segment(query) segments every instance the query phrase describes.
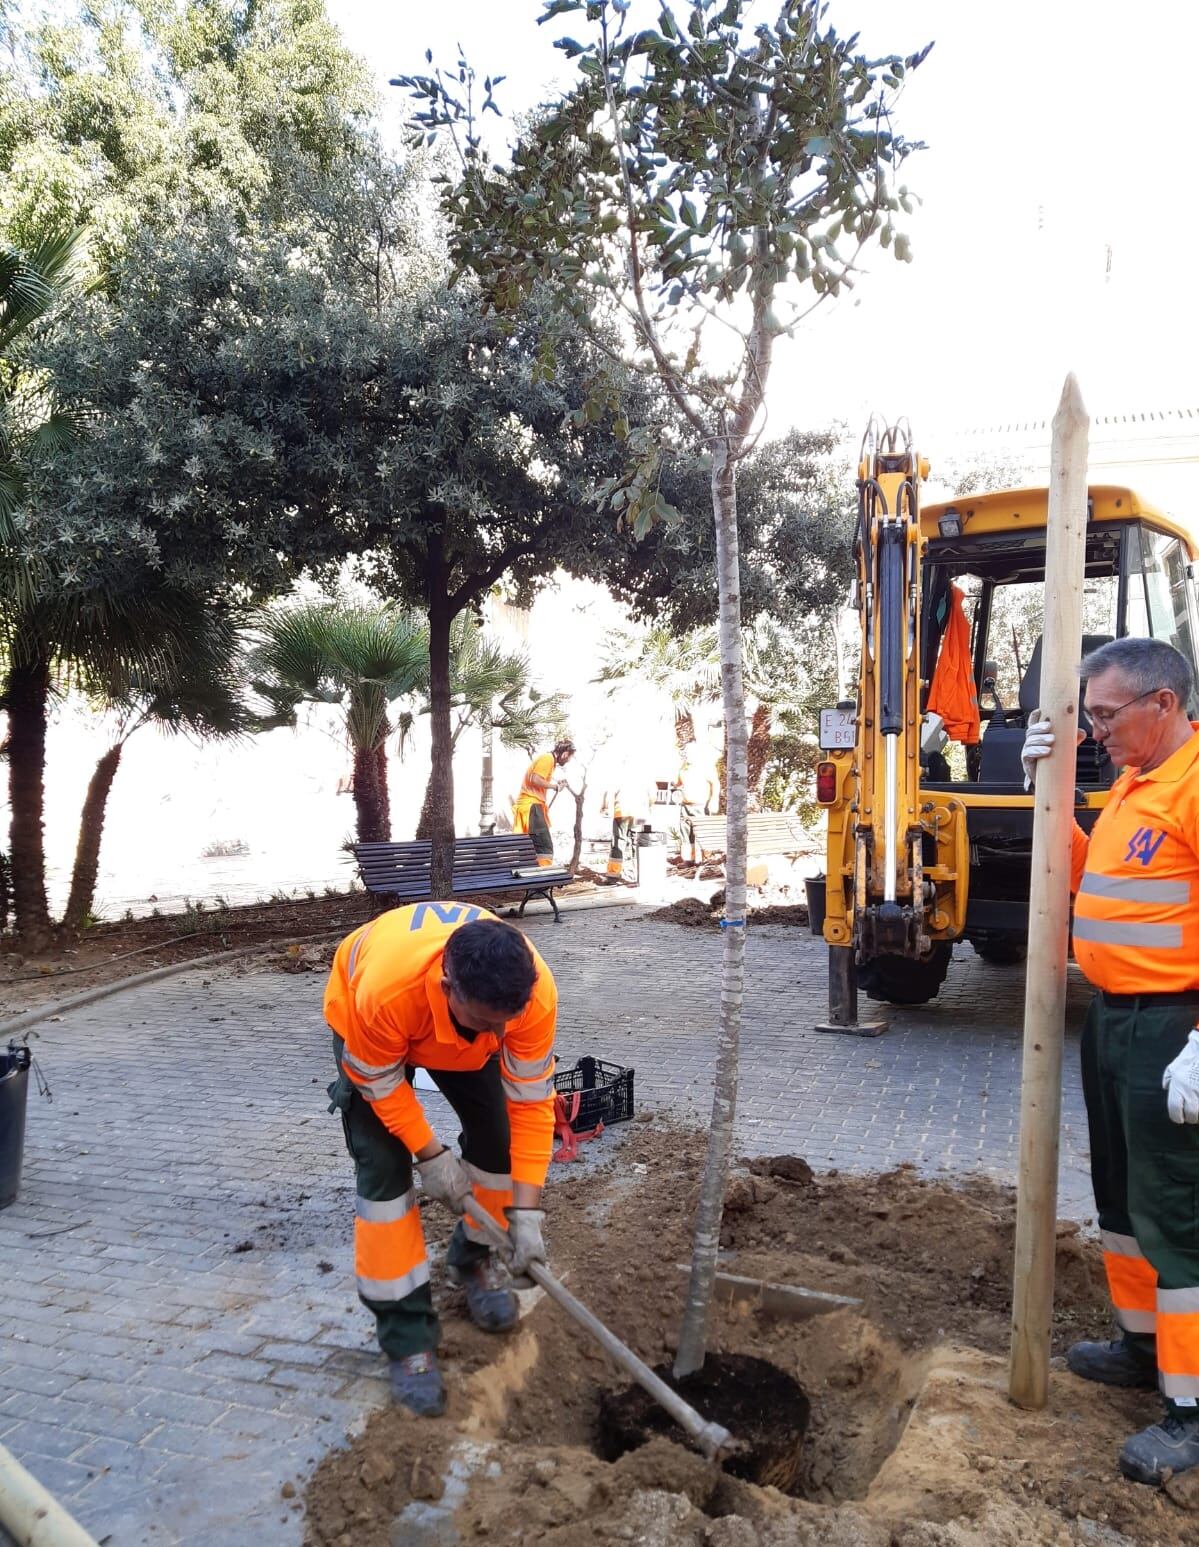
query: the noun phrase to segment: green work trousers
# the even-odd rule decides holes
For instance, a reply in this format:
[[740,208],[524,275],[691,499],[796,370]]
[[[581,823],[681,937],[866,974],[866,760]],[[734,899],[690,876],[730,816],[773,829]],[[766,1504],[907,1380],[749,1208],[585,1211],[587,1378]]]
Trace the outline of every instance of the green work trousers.
[[1178,1055],[1199,1018],[1199,994],[1127,996],[1099,992],[1089,1008],[1081,1044],[1082,1081],[1089,1126],[1092,1180],[1109,1279],[1117,1314],[1127,1336],[1146,1344],[1155,1340],[1161,1387],[1170,1407],[1193,1420],[1199,1395],[1199,1262],[1199,1125],[1172,1123],[1162,1082],[1164,1068]]
[[[499,1189],[507,1179],[510,1166],[510,1136],[507,1106],[501,1083],[498,1055],[478,1070],[428,1070],[463,1126],[458,1145],[469,1174]],[[355,1168],[357,1197],[361,1202],[384,1204],[403,1198],[413,1186],[413,1158],[404,1143],[389,1131],[345,1074],[329,1085],[330,1109],[340,1111],[345,1142]],[[384,1354],[393,1359],[438,1347],[439,1327],[428,1281],[398,1299],[383,1301],[360,1291],[359,1297],[376,1318],[378,1342]],[[465,1268],[489,1256],[489,1247],[468,1237],[460,1219],[452,1234],[445,1261],[452,1267]],[[334,1049],[340,1071],[341,1038],[334,1035]]]
[[528,830],[540,863],[544,861],[553,862],[554,846],[546,808],[537,802],[530,807],[528,815]]

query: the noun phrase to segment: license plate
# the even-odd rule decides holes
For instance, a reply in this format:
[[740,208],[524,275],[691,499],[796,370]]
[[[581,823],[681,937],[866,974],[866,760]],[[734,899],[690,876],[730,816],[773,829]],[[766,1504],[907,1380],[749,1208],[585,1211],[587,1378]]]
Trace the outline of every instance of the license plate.
[[856,718],[854,711],[837,708],[829,708],[820,710],[820,721],[819,744],[822,750],[852,750],[855,745]]

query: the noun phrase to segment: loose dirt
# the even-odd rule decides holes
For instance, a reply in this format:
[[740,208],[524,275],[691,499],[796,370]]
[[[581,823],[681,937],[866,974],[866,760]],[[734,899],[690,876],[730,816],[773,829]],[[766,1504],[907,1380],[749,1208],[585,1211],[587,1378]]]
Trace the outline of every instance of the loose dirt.
[[[724,902],[723,892],[717,892],[709,902],[693,897],[687,897],[653,911],[646,916],[651,920],[719,930]],[[805,904],[779,904],[747,909],[747,918],[750,926],[777,925],[807,929],[809,925],[809,912]]]
[[[750,1302],[719,1301],[713,1313],[709,1345],[722,1354],[763,1358],[800,1383],[812,1406],[794,1497],[728,1475],[665,1435],[611,1462],[598,1455],[600,1398],[626,1384],[621,1373],[547,1300],[535,1305],[512,1336],[497,1341],[475,1331],[439,1285],[450,1404],[444,1419],[416,1420],[394,1409],[373,1415],[359,1437],[321,1461],[306,1492],[308,1547],[417,1547],[448,1541],[575,1547],[580,1538],[680,1547],[1179,1547],[1199,1539],[1196,1493],[1185,1476],[1167,1491],[1122,1481],[1114,1463],[1121,1440],[1160,1414],[1153,1394],[1111,1391],[1079,1381],[1056,1358],[1047,1410],[1021,1413],[1005,1395],[1014,1200],[1010,1191],[977,1179],[955,1188],[900,1170],[870,1177],[812,1173],[799,1156],[747,1160],[730,1186],[723,1239],[729,1272],[861,1299],[861,1307],[798,1321],[773,1319]],[[549,1233],[553,1266],[577,1294],[651,1365],[669,1362],[682,1308],[689,1229],[703,1138],[638,1124],[610,1136],[613,1150],[598,1172],[551,1180]],[[1109,1319],[1098,1247],[1064,1221],[1058,1231],[1054,1354],[1079,1335],[1107,1335]]]

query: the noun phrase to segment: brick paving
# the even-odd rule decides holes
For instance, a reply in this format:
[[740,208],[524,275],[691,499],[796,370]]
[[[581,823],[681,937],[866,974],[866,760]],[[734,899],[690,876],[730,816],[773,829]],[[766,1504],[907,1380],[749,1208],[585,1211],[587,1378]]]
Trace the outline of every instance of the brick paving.
[[[53,1104],[31,1096],[22,1197],[0,1215],[0,1270],[6,1322],[0,1337],[0,1440],[102,1540],[119,1547],[187,1543],[191,1547],[295,1547],[303,1535],[298,1502],[281,1494],[386,1395],[369,1319],[353,1298],[350,1264],[352,1182],[337,1120],[326,1113],[330,1060],[319,976],[199,971],[112,998],[42,1026],[35,1050],[55,1091]],[[891,1012],[891,1030],[874,1040],[825,1036],[811,1029],[824,1010],[824,948],[801,930],[764,927],[749,933],[739,1124],[743,1151],[800,1153],[817,1165],[881,1169],[908,1160],[929,1173],[979,1171],[1010,1181],[1015,1168],[1023,973],[984,965],[964,946],[936,1005]],[[649,921],[634,908],[608,908],[529,928],[561,984],[560,1061],[588,1053],[635,1066],[638,1105],[703,1120],[709,1107],[720,948],[718,933]],[[1061,1212],[1088,1218],[1085,1127],[1077,1071],[1077,1038],[1087,987],[1072,974],[1064,1104]],[[426,1099],[443,1136],[456,1132],[439,1096]]]

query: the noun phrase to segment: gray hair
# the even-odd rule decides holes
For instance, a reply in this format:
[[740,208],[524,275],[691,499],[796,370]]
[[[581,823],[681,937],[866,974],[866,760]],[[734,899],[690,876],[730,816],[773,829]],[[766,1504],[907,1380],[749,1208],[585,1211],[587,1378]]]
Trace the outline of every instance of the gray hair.
[[1175,694],[1181,710],[1185,712],[1190,698],[1193,684],[1193,671],[1187,659],[1175,648],[1159,639],[1123,637],[1104,644],[1086,656],[1080,665],[1083,679],[1089,679],[1109,670],[1119,670],[1140,697],[1161,688],[1167,688]]

